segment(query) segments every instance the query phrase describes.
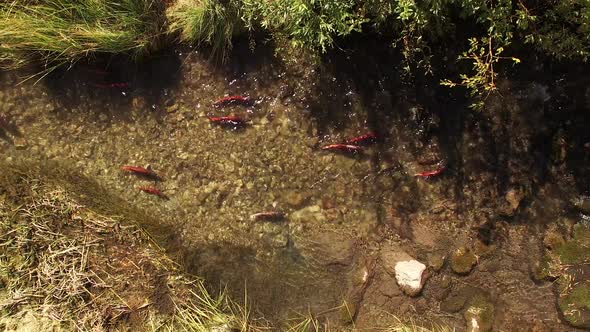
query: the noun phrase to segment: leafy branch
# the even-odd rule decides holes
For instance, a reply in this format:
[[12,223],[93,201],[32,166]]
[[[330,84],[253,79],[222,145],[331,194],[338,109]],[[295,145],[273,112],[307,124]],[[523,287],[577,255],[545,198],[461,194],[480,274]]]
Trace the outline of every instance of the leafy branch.
[[470,46],[469,50],[462,53],[458,60],[471,60],[473,75],[464,74],[460,74],[460,82],[454,82],[448,79],[440,81],[443,86],[454,87],[461,86],[467,88],[471,96],[475,98],[474,103],[469,106],[478,110],[482,108],[486,99],[488,98],[490,94],[497,91],[496,81],[498,74],[494,66],[503,60],[508,60],[515,64],[521,63],[519,58],[500,56],[504,51],[504,46],[495,46],[492,35],[481,39],[473,38],[469,39]]

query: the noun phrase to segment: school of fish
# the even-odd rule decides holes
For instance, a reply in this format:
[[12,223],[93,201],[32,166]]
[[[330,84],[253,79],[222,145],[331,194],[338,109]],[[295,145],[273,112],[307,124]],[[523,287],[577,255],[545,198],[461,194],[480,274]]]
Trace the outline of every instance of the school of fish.
[[[334,143],[321,146],[319,150],[345,154],[350,155],[357,155],[362,154],[364,150],[380,141],[379,135],[374,132],[368,132],[368,133],[348,139],[341,143]],[[212,103],[212,107],[216,109],[224,108],[232,106],[239,106],[250,107],[255,105],[255,100],[247,96],[239,95],[235,95],[222,98]],[[206,116],[211,123],[223,127],[235,129],[241,128],[247,125],[248,121],[243,117],[236,115],[226,115],[222,116]],[[145,167],[129,165],[125,165],[120,168],[126,172],[149,179],[156,181],[162,181],[162,178],[149,167]],[[250,219],[255,221],[259,220],[268,221],[283,221],[286,217],[286,213],[279,211],[265,211],[250,215]],[[162,190],[153,185],[137,187],[139,191],[167,200],[169,199]],[[416,174],[413,176],[427,179],[434,177],[439,176],[446,170],[446,166],[443,165],[433,170],[427,170]],[[128,83],[111,83],[109,84],[95,84],[95,86],[103,88],[120,88],[129,87]]]

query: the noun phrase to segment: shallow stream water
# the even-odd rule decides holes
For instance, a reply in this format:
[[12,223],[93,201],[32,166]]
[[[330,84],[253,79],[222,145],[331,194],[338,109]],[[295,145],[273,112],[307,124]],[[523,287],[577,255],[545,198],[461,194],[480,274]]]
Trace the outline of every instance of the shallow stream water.
[[[570,202],[589,191],[588,142],[590,80],[569,75],[561,68],[545,65],[542,75],[526,73],[527,80],[504,80],[500,86],[501,96],[490,97],[485,111],[471,111],[459,91],[444,90],[435,78],[404,80],[396,69],[395,57],[382,47],[371,42],[329,56],[321,66],[303,58],[299,63],[283,63],[263,48],[253,53],[241,44],[225,64],[213,64],[192,49],[162,54],[138,67],[116,60],[79,64],[67,71],[56,72],[36,85],[21,82],[25,73],[0,73],[0,109],[3,121],[0,149],[7,160],[29,155],[65,162],[172,229],[170,250],[189,272],[204,277],[213,291],[226,287],[239,302],[246,295],[255,312],[276,323],[311,312],[325,325],[335,328],[354,327],[370,330],[395,320],[391,314],[441,320],[462,330],[470,325],[459,303],[469,297],[482,298],[493,307],[492,324],[495,330],[513,331],[525,326],[541,331],[573,330],[559,316],[552,282],[534,280],[530,271],[542,255],[544,232],[556,223],[564,234],[581,218]],[[392,265],[401,257],[410,256],[429,266],[427,283],[418,297],[407,297],[396,284]],[[321,146],[343,142],[372,131],[380,138],[357,155],[322,150]],[[478,259],[471,273],[457,274],[452,270],[449,255],[464,247]],[[213,101],[228,95],[248,95],[257,101],[253,107],[212,108]],[[207,116],[241,115],[249,125],[237,129],[215,125]],[[137,177],[121,171],[121,165],[150,166],[163,181]],[[288,214],[284,221],[251,220],[252,213],[278,211]],[[169,200],[142,193],[137,187],[151,185],[161,188]],[[414,174],[438,169],[443,164],[447,169],[439,176],[423,179]]]

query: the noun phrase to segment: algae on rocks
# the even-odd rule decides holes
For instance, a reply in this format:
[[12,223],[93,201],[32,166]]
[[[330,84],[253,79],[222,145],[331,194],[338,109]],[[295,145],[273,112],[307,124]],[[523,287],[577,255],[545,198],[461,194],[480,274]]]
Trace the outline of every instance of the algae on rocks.
[[467,332],[487,332],[492,330],[494,319],[494,306],[491,301],[487,297],[480,294],[472,298],[469,305],[463,314],[467,324]]
[[460,247],[453,252],[450,259],[451,267],[454,272],[458,274],[468,274],[477,263],[477,256],[469,249],[465,247]]
[[590,275],[590,252],[588,249],[590,245],[590,230],[587,226],[580,224],[574,225],[573,239],[556,246],[554,250],[548,252],[549,261],[548,263],[550,272],[558,277],[557,281],[558,293],[558,305],[566,321],[573,326],[577,327],[586,328],[590,328],[590,282],[587,276]]

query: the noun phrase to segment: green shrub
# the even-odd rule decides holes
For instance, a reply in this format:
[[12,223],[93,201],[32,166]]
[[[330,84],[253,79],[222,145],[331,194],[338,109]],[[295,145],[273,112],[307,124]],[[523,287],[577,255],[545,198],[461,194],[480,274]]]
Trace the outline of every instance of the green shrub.
[[355,11],[358,2],[351,0],[277,0],[273,1],[261,0],[243,0],[244,13],[243,18],[249,28],[254,29],[261,27],[267,30],[279,38],[288,38],[293,46],[318,51],[324,52],[333,46],[335,37],[349,35],[352,31],[361,31],[361,26],[367,19],[360,13]]
[[534,45],[541,51],[559,59],[569,59],[587,62],[590,56],[590,2],[586,0],[570,0],[566,1],[548,1],[544,5],[529,10],[521,2],[519,15],[526,16],[533,19],[526,20],[522,20],[519,25],[525,34],[525,41]]

